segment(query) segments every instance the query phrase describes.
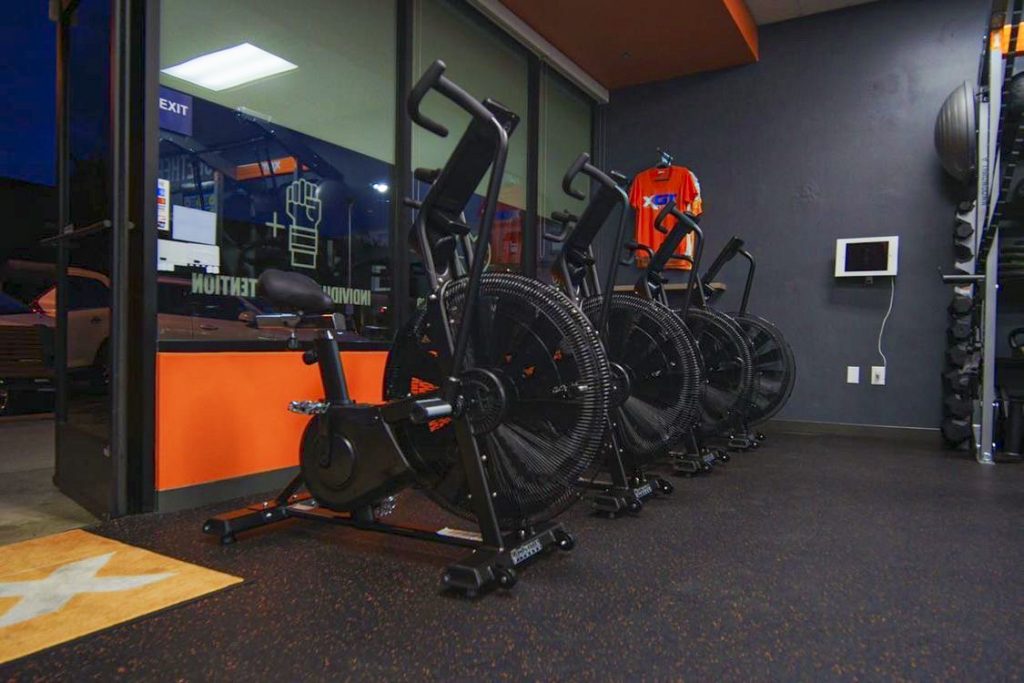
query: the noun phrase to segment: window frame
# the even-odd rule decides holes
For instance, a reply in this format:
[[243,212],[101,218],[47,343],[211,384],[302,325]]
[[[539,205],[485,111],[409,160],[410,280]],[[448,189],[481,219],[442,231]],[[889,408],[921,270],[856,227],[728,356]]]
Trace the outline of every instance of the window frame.
[[[415,21],[413,3],[403,0],[393,0],[395,4],[396,61],[395,68],[396,106],[392,113],[395,129],[395,151],[389,239],[389,275],[392,282],[387,302],[392,333],[407,322],[411,316],[408,231],[413,219],[412,210],[401,200],[413,194],[412,159],[412,125],[405,111],[404,100],[419,74],[413,73]],[[541,89],[542,77],[556,77],[591,104],[591,154],[598,163],[603,155],[598,128],[601,108],[597,101],[544,62],[535,52],[509,34],[478,9],[461,0],[439,0],[493,27],[499,38],[523,53],[527,60],[527,111],[523,113],[527,129],[526,203],[522,241],[522,273],[536,278],[540,261],[539,242],[539,184]],[[158,308],[156,260],[156,221],[155,198],[147,193],[139,198],[145,209],[146,238],[143,248],[148,272],[142,275],[143,291],[139,293],[139,304],[148,320],[149,336],[157,351],[194,352],[235,350],[242,351],[282,350],[278,342],[179,340],[159,340],[156,333]],[[170,0],[151,0],[146,7],[146,41],[145,76],[148,93],[145,106],[145,140],[143,144],[147,189],[158,178],[159,144],[158,105],[160,41],[159,18],[162,3]],[[365,344],[344,344],[346,349],[373,349],[390,348],[390,343],[373,342]]]

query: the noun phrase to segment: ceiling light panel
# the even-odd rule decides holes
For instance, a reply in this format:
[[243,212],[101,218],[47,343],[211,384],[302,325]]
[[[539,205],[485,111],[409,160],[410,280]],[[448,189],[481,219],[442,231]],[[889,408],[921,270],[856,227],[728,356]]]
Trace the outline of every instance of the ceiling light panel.
[[220,91],[296,69],[296,65],[249,43],[244,43],[239,45],[199,56],[161,71],[166,74],[189,82],[212,91]]

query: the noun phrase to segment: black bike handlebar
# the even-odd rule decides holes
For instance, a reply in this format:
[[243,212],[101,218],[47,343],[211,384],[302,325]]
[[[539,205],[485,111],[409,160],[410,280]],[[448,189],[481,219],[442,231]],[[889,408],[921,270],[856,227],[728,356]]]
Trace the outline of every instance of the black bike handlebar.
[[585,199],[585,194],[572,188],[572,183],[575,178],[589,161],[590,156],[586,153],[582,153],[572,164],[567,171],[563,178],[562,187],[563,191],[570,196],[580,200]]
[[657,215],[654,222],[654,227],[660,232],[664,234],[668,234],[668,229],[662,225],[675,208],[675,204],[674,200],[671,200],[664,205]]
[[630,257],[619,261],[620,265],[628,266],[633,264],[635,261],[637,251],[645,252],[648,258],[652,258],[654,254],[654,250],[649,246],[633,241],[628,241],[623,244],[624,248],[630,252]]
[[[691,264],[687,290],[682,310],[684,316],[689,309],[694,289],[701,286],[697,272],[700,262],[703,249],[703,234],[694,217],[688,213],[679,211],[674,200],[670,200],[659,212],[655,221],[655,226],[659,231],[670,235],[656,253],[644,277],[649,279],[653,276],[661,278],[661,270],[666,264],[668,259],[662,251],[671,243],[673,251],[670,258],[682,258]],[[685,235],[693,232],[695,238],[694,257],[690,258],[673,252],[675,248]],[[676,225],[669,231],[663,224],[669,214],[677,219]]]
[[[685,216],[676,210],[675,200],[671,200],[664,205],[655,218],[654,225],[657,230],[663,234],[668,234],[669,229],[664,226],[664,222],[668,216],[673,215],[678,217]],[[675,252],[671,258],[686,261],[692,264],[693,260],[689,256]],[[654,253],[650,247],[644,247],[644,245],[640,245],[653,257]]]
[[704,272],[704,279],[709,282],[716,277],[723,266],[734,258],[738,254],[744,253],[744,258],[747,258],[753,268],[753,257],[748,253],[743,252],[744,241],[738,237],[734,236],[729,241],[715,259],[709,268]]
[[579,216],[567,211],[554,211],[551,215],[552,220],[565,225],[569,223],[574,223],[579,221]]
[[576,223],[580,220],[578,216],[567,211],[553,211],[550,218],[555,222],[561,224],[562,228],[559,232],[550,231],[545,229],[542,233],[542,238],[550,242],[564,243],[571,231],[571,225]]
[[687,228],[687,232],[694,232],[700,235],[703,235],[694,216],[687,212],[679,211],[674,200],[670,200],[661,210],[655,220],[655,226],[658,231],[667,234],[670,230],[664,227],[663,222],[670,215],[676,218],[677,222],[685,224]]
[[[649,258],[653,258],[655,252],[651,247],[634,241],[626,241],[623,246],[632,255],[628,258],[619,260],[620,265],[628,266],[634,264],[636,253],[638,251],[644,252]],[[692,265],[694,262],[693,258],[683,253],[676,252],[672,254],[672,259],[686,262]]]
[[572,188],[572,184],[576,176],[581,172],[601,184],[613,189],[619,188],[613,176],[624,177],[612,171],[610,175],[590,163],[590,154],[582,153],[569,168],[563,178],[562,188],[565,193],[581,201],[587,197],[584,193]]
[[491,120],[493,116],[482,103],[443,75],[446,69],[445,63],[441,60],[436,60],[430,65],[410,91],[407,103],[407,108],[411,119],[419,125],[441,137],[446,137],[449,131],[446,127],[423,114],[420,110],[420,105],[423,99],[430,90],[435,90],[475,118],[485,121]]
[[664,222],[670,215],[675,217],[677,221],[681,220],[685,222],[690,226],[691,230],[696,227],[698,222],[695,216],[687,212],[683,212],[679,211],[674,200],[670,200],[666,205],[664,205],[657,215],[654,222],[654,227],[663,234],[668,234],[670,228],[664,227]]

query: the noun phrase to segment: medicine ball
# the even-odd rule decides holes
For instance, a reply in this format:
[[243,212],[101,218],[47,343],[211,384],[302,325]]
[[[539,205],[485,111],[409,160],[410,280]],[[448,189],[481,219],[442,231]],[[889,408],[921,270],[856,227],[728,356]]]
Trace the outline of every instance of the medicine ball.
[[1014,170],[1005,199],[1006,204],[1005,210],[1010,217],[1019,218],[1024,215],[1024,167],[1018,166]]
[[951,314],[958,315],[969,313],[974,307],[975,303],[973,297],[955,294],[948,308]]
[[971,245],[963,243],[954,243],[953,248],[955,260],[960,263],[967,262],[974,258],[974,251]]
[[973,404],[971,400],[962,397],[956,394],[951,394],[944,399],[944,407],[946,414],[959,419],[963,419],[970,418],[973,413]]
[[1024,357],[1024,327],[1018,327],[1011,331],[1008,336],[1008,343],[1012,351],[1012,354],[1017,357]]
[[969,419],[959,419],[952,417],[948,417],[942,421],[941,430],[944,439],[950,447],[961,445],[972,437],[973,433]]
[[976,120],[976,98],[974,85],[966,81],[952,92],[941,107],[936,123],[934,135],[936,149],[944,169],[952,176],[965,184],[971,182],[976,169],[977,143],[975,130]]
[[954,342],[966,340],[972,336],[973,332],[973,325],[969,316],[955,318],[951,323],[948,329],[948,335]]
[[961,219],[957,219],[955,225],[953,232],[955,239],[968,239],[974,234],[974,228],[970,223]]

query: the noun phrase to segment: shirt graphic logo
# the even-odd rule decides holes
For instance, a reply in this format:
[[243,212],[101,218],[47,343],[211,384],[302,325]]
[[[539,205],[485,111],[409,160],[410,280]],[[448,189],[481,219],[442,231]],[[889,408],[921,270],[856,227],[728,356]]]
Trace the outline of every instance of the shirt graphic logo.
[[664,194],[650,195],[643,196],[643,208],[656,208],[663,207],[676,198],[676,193],[662,193]]

